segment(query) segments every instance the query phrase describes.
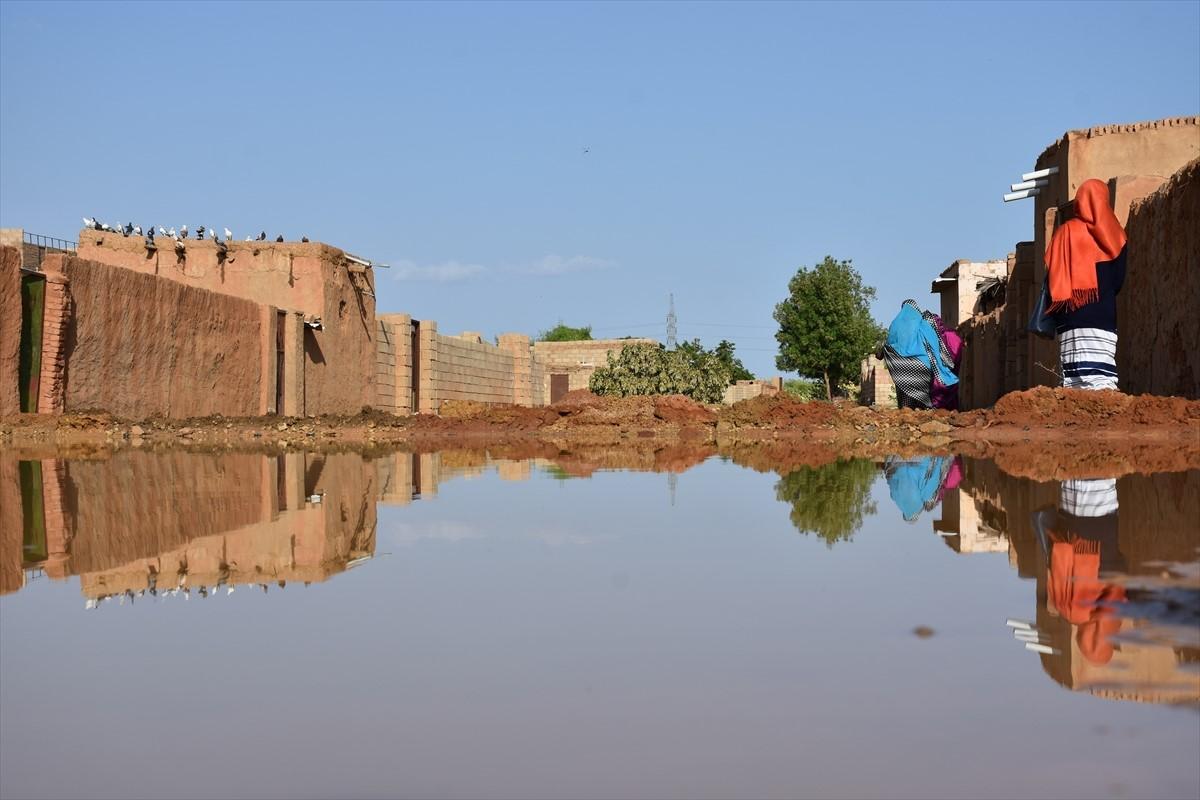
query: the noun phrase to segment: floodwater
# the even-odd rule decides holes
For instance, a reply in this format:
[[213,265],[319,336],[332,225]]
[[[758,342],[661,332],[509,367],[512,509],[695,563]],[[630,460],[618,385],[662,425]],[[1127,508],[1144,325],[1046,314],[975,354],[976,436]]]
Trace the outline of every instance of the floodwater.
[[776,474],[711,457],[677,475],[531,460],[498,461],[460,451],[414,455],[121,453],[106,459],[0,461],[0,797],[1198,797],[1200,787],[1200,472],[1056,483],[1021,481],[980,460],[850,461]]

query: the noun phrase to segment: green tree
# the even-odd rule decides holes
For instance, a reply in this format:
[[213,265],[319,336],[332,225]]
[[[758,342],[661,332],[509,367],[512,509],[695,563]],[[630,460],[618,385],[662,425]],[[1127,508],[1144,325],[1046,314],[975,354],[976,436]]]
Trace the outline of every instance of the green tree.
[[812,270],[801,267],[789,282],[789,297],[777,305],[773,317],[780,327],[776,335],[780,350],[775,363],[780,370],[799,372],[803,376],[823,379],[827,399],[832,399],[834,389],[858,372],[862,360],[870,353],[880,337],[880,327],[870,315],[869,304],[875,295],[874,287],[866,286],[849,260],[840,261],[828,256]]
[[557,342],[591,340],[591,326],[577,327],[570,327],[560,322],[554,327],[539,334],[538,341],[549,342]]
[[730,373],[730,383],[742,380],[753,380],[755,376],[749,371],[735,354],[735,345],[727,340],[721,340],[712,352],[728,369]]
[[729,370],[713,353],[704,350],[698,340],[681,343],[675,350],[667,350],[663,345],[646,343],[627,345],[615,356],[610,353],[605,366],[597,369],[589,379],[589,387],[596,395],[626,396],[637,395],[682,394],[702,403],[719,403],[723,399],[725,389],[729,384]]
[[875,463],[864,459],[842,460],[817,468],[803,467],[781,478],[776,485],[777,500],[791,504],[790,520],[800,533],[815,533],[831,547],[838,541],[848,541],[861,528],[864,518],[876,512],[876,504],[870,500],[870,489],[877,475]]

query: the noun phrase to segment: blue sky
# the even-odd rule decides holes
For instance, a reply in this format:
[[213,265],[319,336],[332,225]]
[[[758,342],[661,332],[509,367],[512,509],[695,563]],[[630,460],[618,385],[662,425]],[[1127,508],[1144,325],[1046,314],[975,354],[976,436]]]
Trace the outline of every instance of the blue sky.
[[905,296],[929,305],[931,277],[956,258],[999,258],[1032,232],[1029,203],[1002,204],[1000,194],[1066,129],[1200,113],[1200,3],[826,4],[391,4],[5,3],[0,4],[0,224],[73,239],[83,215],[147,224],[231,227],[238,238],[260,231],[322,240],[394,266],[378,273],[379,308],[438,320],[441,331],[536,332],[559,322],[595,325],[597,335],[663,335],[668,293],[674,293],[682,338],[734,339],[747,366],[761,375],[774,374],[771,312],[796,268],[833,256],[852,259],[878,294],[875,316],[886,323]]

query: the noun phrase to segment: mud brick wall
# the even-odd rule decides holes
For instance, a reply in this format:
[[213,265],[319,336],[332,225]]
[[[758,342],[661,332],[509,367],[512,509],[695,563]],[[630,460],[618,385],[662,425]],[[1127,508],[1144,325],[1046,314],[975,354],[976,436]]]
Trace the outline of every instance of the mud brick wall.
[[1200,159],[1194,160],[1172,176],[1163,187],[1133,205],[1126,228],[1129,238],[1126,282],[1118,298],[1118,319],[1119,333],[1117,358],[1120,388],[1127,393],[1169,395],[1200,398],[1200,269]]
[[1041,290],[1041,280],[1035,278],[1036,262],[1033,242],[1017,243],[1008,278],[1004,305],[986,314],[979,314],[957,326],[964,343],[960,374],[960,408],[967,410],[990,406],[1004,394],[1041,385],[1058,385],[1058,348],[1055,340],[1042,338],[1029,333],[1027,325]]
[[18,413],[20,409],[19,374],[19,354],[22,319],[20,252],[14,247],[0,247],[0,417]]
[[[263,317],[258,304],[123,269],[72,257],[50,255],[43,266],[49,278],[64,276],[72,305],[63,341],[65,370],[61,380],[63,408],[69,411],[103,409],[119,416],[139,418],[157,414],[174,417],[259,414],[261,398]],[[52,359],[43,353],[43,386]]]
[[776,395],[781,391],[778,381],[752,380],[741,380],[726,388],[722,403],[728,405],[763,395]]

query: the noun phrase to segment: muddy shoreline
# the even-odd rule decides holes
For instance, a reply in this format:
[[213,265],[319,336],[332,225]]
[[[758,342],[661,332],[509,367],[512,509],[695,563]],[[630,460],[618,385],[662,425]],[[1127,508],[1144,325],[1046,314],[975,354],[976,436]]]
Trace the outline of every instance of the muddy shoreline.
[[280,452],[295,448],[309,451],[484,450],[496,458],[550,457],[589,475],[592,468],[621,468],[680,471],[718,454],[753,467],[781,472],[803,466],[816,466],[842,458],[957,454],[994,460],[1007,474],[1041,480],[1200,469],[1200,401],[1102,392],[1039,388],[1007,395],[991,409],[966,412],[896,410],[823,403],[801,403],[786,397],[760,397],[727,407],[703,406],[680,396],[603,398],[575,391],[557,405],[539,408],[448,403],[440,416],[398,416],[370,410],[353,417],[283,418],[279,417],[127,420],[102,413],[55,416],[21,415],[0,420],[0,449],[22,457],[100,457],[126,448]]

